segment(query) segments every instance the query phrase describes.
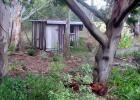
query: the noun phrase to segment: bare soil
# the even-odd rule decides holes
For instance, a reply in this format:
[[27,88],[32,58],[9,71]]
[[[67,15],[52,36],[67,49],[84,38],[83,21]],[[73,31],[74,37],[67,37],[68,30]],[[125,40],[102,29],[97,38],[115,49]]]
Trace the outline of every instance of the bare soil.
[[28,72],[31,72],[35,74],[39,74],[44,73],[44,74],[48,72],[48,62],[49,64],[48,60],[42,60],[38,55],[36,56],[30,56],[26,54],[22,53],[23,54],[17,54],[9,56],[9,64],[11,64],[16,63],[18,67],[20,67],[21,68],[23,64],[25,65]]
[[[16,68],[16,72],[15,70],[11,72],[12,76],[14,76],[14,72],[16,74],[20,74],[17,71],[22,72],[20,73],[30,72],[34,74],[48,74],[49,70],[49,69],[51,62],[54,62],[51,59],[51,57],[47,59],[41,59],[40,55],[38,54],[35,56],[30,56],[24,53],[16,53],[14,54],[9,56],[9,66],[13,65],[11,64],[16,64],[17,68]],[[71,58],[70,59],[66,61],[65,59],[64,63],[65,65],[64,69],[64,72],[67,72],[74,68],[79,66],[83,63],[82,58],[71,56]],[[26,70],[24,71],[22,67],[25,66],[26,66]]]

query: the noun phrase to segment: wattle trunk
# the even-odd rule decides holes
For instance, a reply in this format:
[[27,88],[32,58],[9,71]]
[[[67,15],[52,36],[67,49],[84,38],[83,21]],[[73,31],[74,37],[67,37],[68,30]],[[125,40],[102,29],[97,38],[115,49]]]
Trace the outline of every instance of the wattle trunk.
[[72,11],[69,10],[68,14],[67,25],[66,23],[66,28],[64,36],[64,41],[63,54],[65,58],[65,59],[69,59],[70,57],[70,37],[69,39],[70,31],[70,12]]
[[116,28],[111,26],[114,26],[112,25],[108,27],[106,33],[106,35],[107,33],[109,38],[110,36],[110,39],[107,47],[101,48],[103,47],[100,47],[96,56],[97,67],[98,71],[98,82],[103,83],[105,83],[106,84],[108,80],[110,72],[111,72],[111,69],[114,56],[117,49],[117,47],[119,43],[119,41],[121,37],[122,25]]
[[13,27],[12,31],[13,29],[12,34],[12,42],[11,40],[12,44],[14,44],[16,48],[20,48],[18,46],[20,45],[21,35],[21,17],[19,16],[17,16],[13,22]]
[[13,26],[11,39],[11,43],[9,44],[14,44],[17,49],[19,48],[21,39],[21,29],[22,15],[22,6],[20,2],[16,0],[15,0],[11,3],[13,3],[13,12],[12,17],[13,15],[13,21],[12,19],[13,23]]
[[8,46],[8,41],[11,29],[11,10],[7,5],[2,2],[2,0],[0,0],[0,77],[4,76],[7,72],[8,70],[7,64],[8,64],[7,52]]

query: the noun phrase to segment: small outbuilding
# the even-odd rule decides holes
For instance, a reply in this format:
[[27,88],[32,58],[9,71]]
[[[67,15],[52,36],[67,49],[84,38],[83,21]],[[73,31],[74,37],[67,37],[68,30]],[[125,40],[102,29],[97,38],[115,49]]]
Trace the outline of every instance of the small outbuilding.
[[[32,43],[34,47],[40,49],[40,50],[51,51],[62,51],[64,47],[64,34],[66,30],[66,21],[47,20],[33,20],[31,21],[32,23]],[[83,27],[83,23],[82,22],[78,22],[72,21],[74,22],[70,22],[70,32],[69,36],[70,40],[70,43],[75,44],[73,45],[78,46],[79,38],[79,31],[82,31]]]

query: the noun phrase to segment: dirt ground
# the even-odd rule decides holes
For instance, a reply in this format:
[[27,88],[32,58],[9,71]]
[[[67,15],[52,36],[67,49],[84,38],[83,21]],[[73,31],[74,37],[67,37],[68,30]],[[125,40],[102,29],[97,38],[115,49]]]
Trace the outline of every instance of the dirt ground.
[[18,67],[22,67],[24,63],[24,67],[25,65],[27,69],[27,71],[33,72],[31,73],[37,74],[41,73],[43,70],[43,73],[47,73],[48,71],[48,61],[46,60],[41,60],[39,56],[29,56],[26,54],[16,54],[9,57],[9,63],[11,63],[9,64],[16,63]]
[[[47,74],[49,71],[50,64],[53,62],[50,56],[48,59],[41,59],[40,55],[37,54],[36,56],[29,56],[28,54],[22,53],[16,53],[14,54],[9,56],[9,66],[15,65],[15,66],[20,70],[24,69],[21,67],[26,66],[26,71],[29,72],[30,72],[34,74]],[[72,69],[79,66],[83,63],[82,60],[82,58],[71,56],[72,57],[68,60],[63,62],[65,64],[64,71],[65,72],[67,72]]]

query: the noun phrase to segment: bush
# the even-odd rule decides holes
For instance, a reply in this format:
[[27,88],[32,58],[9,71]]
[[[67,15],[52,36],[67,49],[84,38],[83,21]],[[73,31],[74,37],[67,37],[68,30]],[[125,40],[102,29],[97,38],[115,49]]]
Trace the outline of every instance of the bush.
[[53,59],[54,62],[56,62],[60,60],[59,57],[60,56],[54,56]]
[[134,52],[133,55],[134,58],[139,59],[140,59],[140,52]]
[[47,60],[45,59],[49,58],[47,54],[47,52],[42,50],[40,53],[40,56],[42,60]]
[[139,52],[135,52],[131,55],[135,58],[133,59],[135,63],[137,66],[137,70],[140,75],[140,52],[138,51]]
[[114,68],[112,72],[112,73],[109,84],[110,85],[110,89],[109,94],[110,94],[117,97],[118,100],[140,100],[140,76],[137,72],[136,70],[132,69],[128,69],[125,71],[120,71],[119,68]]
[[27,54],[31,56],[34,56],[36,52],[37,51],[33,48],[31,48],[27,50]]
[[10,77],[7,77],[3,78],[3,80],[0,86],[0,100],[98,100],[94,94],[92,93],[90,88],[86,86],[80,86],[80,90],[77,94],[77,92],[73,92],[70,88],[66,88],[61,80],[60,76],[59,75],[55,73],[52,73],[47,76],[37,76],[29,74],[27,76],[25,80],[22,80],[21,77],[14,78]]
[[26,64],[22,63],[21,65],[23,70],[25,70],[26,72],[27,68]]
[[75,47],[71,48],[71,51],[72,53],[77,52],[75,53],[80,52],[88,52],[88,50],[86,46],[85,39],[84,38],[80,38],[78,47]]
[[19,77],[15,79],[16,78],[6,77],[4,78],[1,85],[0,86],[0,99],[3,100],[70,100],[70,93],[73,94],[69,90],[65,88],[58,75],[54,74],[46,77],[44,76],[40,76],[28,75],[26,78],[26,80],[23,80]]
[[13,44],[11,44],[8,49],[8,54],[10,55],[14,53],[16,49],[16,46]]
[[16,79],[8,77],[6,77],[1,81],[3,81],[0,86],[0,99],[3,100],[25,100],[27,98],[27,94],[25,81],[24,81],[19,77]]
[[63,75],[63,79],[66,84],[68,83],[72,83],[73,79],[74,80],[79,83],[85,84],[89,84],[93,82],[92,70],[92,66],[89,65],[89,64],[86,64],[82,65],[82,67],[76,68],[70,71],[69,74],[65,74]]
[[132,44],[133,40],[131,36],[124,34],[121,39],[118,47],[121,48],[128,48],[132,46]]

